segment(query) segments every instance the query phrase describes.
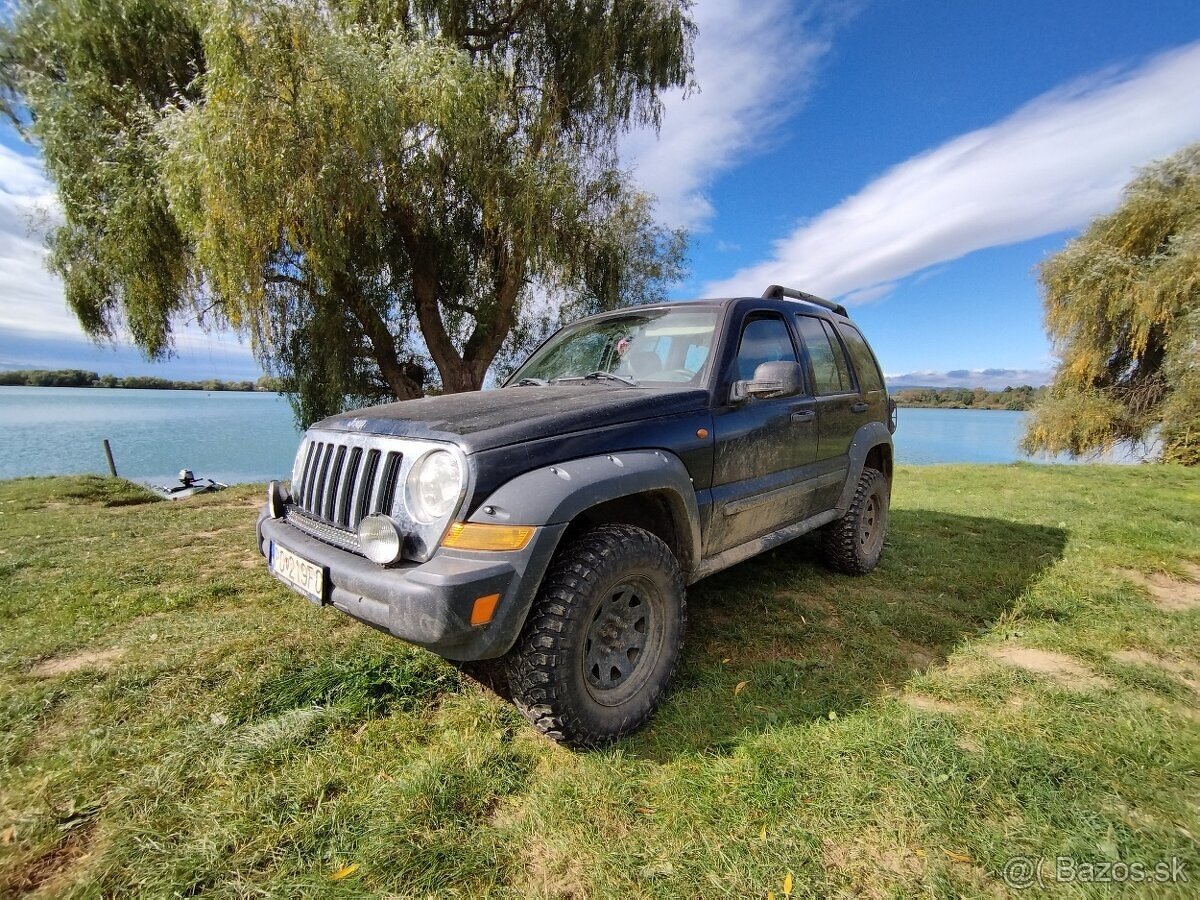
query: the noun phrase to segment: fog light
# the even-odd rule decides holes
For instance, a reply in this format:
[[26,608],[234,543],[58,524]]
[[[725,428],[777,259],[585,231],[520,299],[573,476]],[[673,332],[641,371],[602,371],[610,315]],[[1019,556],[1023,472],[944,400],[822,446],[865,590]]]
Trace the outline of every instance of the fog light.
[[273,518],[282,518],[285,513],[286,504],[290,501],[290,496],[278,481],[271,481],[268,486],[267,491],[267,503],[269,515]]
[[400,558],[403,544],[402,537],[396,524],[386,515],[375,514],[365,517],[358,526],[358,537],[361,550],[368,559],[382,565],[393,563]]

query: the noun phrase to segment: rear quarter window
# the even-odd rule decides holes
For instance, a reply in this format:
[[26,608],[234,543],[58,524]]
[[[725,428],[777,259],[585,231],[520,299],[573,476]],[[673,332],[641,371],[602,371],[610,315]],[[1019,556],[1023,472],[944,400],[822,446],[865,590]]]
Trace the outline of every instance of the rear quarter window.
[[849,353],[853,365],[858,377],[860,389],[864,393],[884,390],[883,379],[876,359],[862,335],[855,327],[838,323],[837,328]]

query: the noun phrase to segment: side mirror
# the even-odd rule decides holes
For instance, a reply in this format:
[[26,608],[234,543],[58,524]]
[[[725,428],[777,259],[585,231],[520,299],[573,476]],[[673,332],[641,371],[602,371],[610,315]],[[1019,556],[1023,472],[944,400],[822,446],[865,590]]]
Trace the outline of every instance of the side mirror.
[[800,393],[803,388],[803,371],[800,365],[793,361],[773,361],[760,364],[756,369],[752,380],[734,382],[731,393],[731,402],[739,402],[750,397],[763,399],[792,396]]

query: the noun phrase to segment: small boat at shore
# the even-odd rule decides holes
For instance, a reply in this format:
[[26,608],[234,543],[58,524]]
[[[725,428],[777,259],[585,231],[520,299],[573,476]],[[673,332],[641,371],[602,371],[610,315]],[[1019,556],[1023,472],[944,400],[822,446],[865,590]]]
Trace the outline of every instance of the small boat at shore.
[[201,494],[216,492],[228,488],[227,484],[208,478],[196,478],[192,471],[188,469],[182,469],[179,473],[179,484],[169,487],[154,485],[149,486],[164,499],[176,500],[184,499]]

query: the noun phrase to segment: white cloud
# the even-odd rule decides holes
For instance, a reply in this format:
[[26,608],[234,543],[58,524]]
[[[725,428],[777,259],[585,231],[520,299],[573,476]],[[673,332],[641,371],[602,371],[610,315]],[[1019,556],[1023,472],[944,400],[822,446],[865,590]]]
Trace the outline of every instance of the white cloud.
[[772,257],[704,288],[705,296],[725,296],[759,291],[768,283],[783,283],[831,297],[872,288],[979,249],[1009,244],[1079,227],[1096,215],[1113,208],[1136,168],[1200,138],[1200,42],[1158,55],[1136,70],[1102,75],[1067,85],[1038,98],[992,126],[963,135],[896,166],[856,194],[799,227],[775,245]]
[[[24,365],[37,365],[38,347],[54,346],[58,356],[46,366],[62,365],[63,341],[79,344],[81,356],[94,357],[91,344],[66,304],[61,281],[46,269],[45,232],[59,216],[54,189],[46,178],[39,160],[0,145],[0,336],[8,346],[25,344],[31,353]],[[175,348],[180,358],[199,365],[208,360],[221,369],[236,369],[243,374],[252,365],[250,348],[229,331],[207,332],[193,324],[181,324],[175,331]],[[127,336],[118,335],[118,348],[133,347]]]
[[700,0],[693,9],[698,31],[694,51],[695,78],[700,90],[688,96],[677,90],[665,98],[665,115],[660,133],[645,129],[630,134],[622,141],[621,156],[633,169],[638,184],[658,197],[659,218],[672,227],[702,228],[715,212],[705,192],[716,175],[737,165],[771,138],[771,133],[805,102],[820,60],[829,50],[832,30],[852,12],[853,4],[830,2],[815,4],[798,14],[794,0],[759,0],[755,2],[729,2],[725,0]]

